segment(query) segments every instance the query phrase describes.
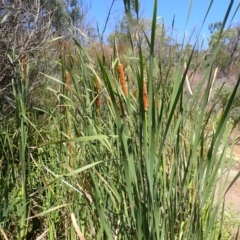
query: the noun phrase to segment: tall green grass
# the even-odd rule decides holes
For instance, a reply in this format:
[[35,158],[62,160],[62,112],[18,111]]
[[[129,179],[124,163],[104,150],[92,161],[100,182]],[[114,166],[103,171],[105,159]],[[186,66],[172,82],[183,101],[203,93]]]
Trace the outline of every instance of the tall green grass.
[[[141,42],[137,42],[138,47],[133,57],[127,59],[128,69],[131,73],[128,83],[128,97],[124,95],[120,86],[117,68],[120,59],[116,57],[110,66],[106,66],[101,55],[95,63],[86,50],[73,38],[76,50],[74,68],[70,68],[63,59],[59,62],[63,72],[57,76],[47,76],[49,85],[44,89],[52,102],[42,110],[30,111],[27,105],[27,87],[21,79],[13,79],[13,91],[15,115],[1,126],[0,139],[2,147],[0,151],[1,173],[0,231],[4,239],[184,239],[221,239],[223,229],[225,181],[222,173],[231,169],[232,159],[226,159],[228,136],[231,129],[229,118],[231,108],[240,82],[239,79],[218,122],[214,121],[215,116],[212,109],[208,105],[213,78],[213,64],[217,49],[192,96],[185,91],[185,78],[192,60],[193,51],[187,62],[185,72],[183,73],[185,58],[183,51],[181,59],[171,72],[163,70],[161,51],[157,55],[154,50],[158,1],[154,0],[151,37],[145,34],[148,44],[148,58],[144,58]],[[147,80],[149,105],[146,112],[144,108],[143,96],[144,80]],[[95,105],[96,97],[95,85],[96,77],[100,82],[98,93],[101,101],[100,109]],[[130,0],[124,0],[127,18],[130,19]],[[66,86],[65,72],[70,72],[71,90]],[[225,25],[233,2],[231,1],[224,20]],[[215,193],[217,181],[220,189]],[[206,90],[200,91],[205,82]],[[172,64],[170,55],[169,68]],[[138,15],[138,4],[135,9]],[[38,114],[43,111],[43,116]]]

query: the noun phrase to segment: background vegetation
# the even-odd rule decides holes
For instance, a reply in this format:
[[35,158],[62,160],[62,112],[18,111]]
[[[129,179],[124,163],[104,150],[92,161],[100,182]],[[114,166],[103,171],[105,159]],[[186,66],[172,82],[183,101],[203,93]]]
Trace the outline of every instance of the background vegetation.
[[[237,238],[236,232],[226,233],[225,222],[224,196],[229,188],[226,183],[233,161],[232,154],[233,146],[228,146],[228,137],[233,128],[238,127],[239,117],[239,81],[236,70],[239,65],[239,25],[232,25],[228,28],[226,24],[233,2],[231,1],[225,17],[221,22],[209,24],[211,35],[208,49],[201,50],[198,42],[176,42],[164,24],[157,21],[157,0],[154,6],[152,19],[140,18],[139,13],[141,3],[136,0],[124,0],[125,14],[114,32],[105,38],[87,22],[86,15],[90,6],[84,1],[3,1],[0,5],[0,74],[0,222],[1,239],[187,239],[223,239],[230,234]],[[230,76],[232,80],[232,86],[217,79]]]

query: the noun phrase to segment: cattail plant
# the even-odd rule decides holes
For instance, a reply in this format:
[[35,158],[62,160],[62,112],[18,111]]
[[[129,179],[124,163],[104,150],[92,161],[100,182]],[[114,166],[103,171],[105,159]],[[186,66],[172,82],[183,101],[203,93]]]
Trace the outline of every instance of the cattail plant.
[[22,55],[21,59],[22,69],[23,77],[23,81],[26,82],[27,76],[27,63],[26,56],[24,55]]
[[66,85],[67,87],[67,91],[70,91],[71,89],[71,82],[70,75],[68,71],[66,71],[65,75]]
[[117,71],[118,69],[118,75],[119,77],[122,90],[122,91],[127,98],[128,95],[127,88],[124,74],[123,65],[119,63],[118,66]]
[[147,111],[149,104],[147,90],[147,85],[145,80],[144,79],[143,88],[143,100],[144,110]]

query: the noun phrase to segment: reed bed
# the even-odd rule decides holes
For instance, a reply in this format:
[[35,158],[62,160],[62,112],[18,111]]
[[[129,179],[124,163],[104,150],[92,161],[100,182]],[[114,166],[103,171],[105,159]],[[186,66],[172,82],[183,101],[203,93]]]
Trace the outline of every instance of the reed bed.
[[[44,125],[36,114],[28,109],[26,99],[27,86],[17,80],[13,87],[16,110],[16,116],[1,126],[0,139],[2,147],[0,159],[1,163],[0,191],[0,234],[5,239],[151,239],[221,239],[224,227],[224,206],[225,182],[222,176],[224,172],[229,173],[232,165],[232,158],[227,157],[228,137],[231,127],[229,115],[240,82],[239,79],[220,118],[214,127],[212,123],[216,117],[211,107],[209,111],[208,103],[213,81],[211,75],[215,54],[205,70],[198,87],[193,91],[193,95],[184,93],[185,77],[191,62],[191,55],[188,61],[183,75],[184,61],[179,61],[171,73],[164,75],[161,63],[163,57],[156,55],[154,49],[157,15],[157,0],[154,4],[151,32],[151,39],[147,39],[149,53],[146,60],[140,43],[134,57],[127,59],[132,76],[131,82],[127,85],[122,64],[115,58],[111,67],[104,65],[101,56],[97,56],[97,62],[93,62],[86,49],[79,44],[78,40],[73,38],[77,55],[75,56],[77,69],[66,71],[66,66],[62,60],[62,77],[45,76],[52,85],[45,90],[54,98],[55,106],[44,111]],[[126,16],[130,19],[131,0],[125,0]],[[207,81],[206,91],[200,95],[201,87]],[[220,183],[217,197],[215,197],[216,182]],[[136,94],[131,94],[130,84],[136,89]],[[99,97],[102,93],[101,104]]]

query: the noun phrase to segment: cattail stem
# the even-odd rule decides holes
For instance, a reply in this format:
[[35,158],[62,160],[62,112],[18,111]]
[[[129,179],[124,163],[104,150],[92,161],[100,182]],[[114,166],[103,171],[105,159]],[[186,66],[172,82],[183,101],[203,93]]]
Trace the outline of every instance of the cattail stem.
[[[71,124],[70,120],[69,111],[68,107],[66,108],[67,120],[66,132],[69,140],[70,138],[71,140],[72,135],[71,137]],[[68,91],[72,90],[71,89],[71,79],[70,74],[67,70],[65,73],[66,89]],[[72,158],[73,145],[70,141],[68,144],[69,166],[73,167]]]
[[[68,145],[69,162],[70,166],[72,166],[72,157],[73,143],[71,142],[69,142]],[[71,139],[72,138],[71,133],[71,127],[68,121],[67,124],[67,133],[68,139]]]
[[124,72],[122,64],[118,64],[118,69],[117,67],[118,73],[118,75],[119,77],[122,90],[125,96],[128,96],[127,88],[125,79]]

